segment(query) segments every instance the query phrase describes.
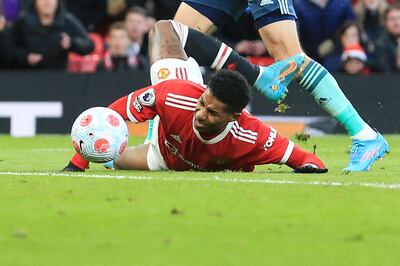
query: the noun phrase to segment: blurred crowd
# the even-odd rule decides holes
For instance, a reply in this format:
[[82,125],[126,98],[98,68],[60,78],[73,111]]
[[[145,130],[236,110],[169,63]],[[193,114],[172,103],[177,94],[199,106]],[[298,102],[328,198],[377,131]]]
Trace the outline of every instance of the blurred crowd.
[[[131,69],[148,69],[147,34],[157,20],[172,18],[180,3],[178,0],[0,0],[0,69],[51,69],[82,73],[92,73],[98,71],[123,71]],[[351,74],[366,75],[373,73],[400,73],[400,4],[398,0],[294,0],[298,18],[299,35],[304,49],[307,53],[326,67],[330,72],[342,72]],[[231,46],[254,63],[266,65],[272,62],[257,32],[250,12],[242,15],[238,21],[229,21],[216,33],[217,37]]]

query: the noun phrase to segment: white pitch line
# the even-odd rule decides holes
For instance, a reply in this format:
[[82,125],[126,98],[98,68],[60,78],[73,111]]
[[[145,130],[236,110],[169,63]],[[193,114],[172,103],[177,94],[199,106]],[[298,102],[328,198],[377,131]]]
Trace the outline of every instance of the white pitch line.
[[124,179],[137,180],[152,181],[156,180],[167,181],[210,181],[232,183],[255,183],[279,185],[304,185],[315,186],[338,187],[365,187],[394,190],[400,190],[400,183],[378,183],[356,182],[340,182],[336,181],[332,182],[326,181],[298,181],[288,180],[260,179],[234,178],[223,178],[216,176],[203,178],[185,177],[161,177],[139,176],[111,175],[89,174],[80,174],[44,172],[0,172],[0,175],[29,176],[50,176],[73,177],[103,178],[110,179]]

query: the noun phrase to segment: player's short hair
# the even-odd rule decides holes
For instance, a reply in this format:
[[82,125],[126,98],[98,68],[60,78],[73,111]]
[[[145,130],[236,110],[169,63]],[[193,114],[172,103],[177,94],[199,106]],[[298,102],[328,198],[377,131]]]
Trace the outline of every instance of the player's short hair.
[[225,70],[220,70],[213,75],[212,75],[208,83],[208,88],[215,97],[220,101],[227,105],[227,111],[234,113],[236,112],[240,112],[249,104],[251,97],[251,90],[250,86],[245,78],[239,73],[235,71]]

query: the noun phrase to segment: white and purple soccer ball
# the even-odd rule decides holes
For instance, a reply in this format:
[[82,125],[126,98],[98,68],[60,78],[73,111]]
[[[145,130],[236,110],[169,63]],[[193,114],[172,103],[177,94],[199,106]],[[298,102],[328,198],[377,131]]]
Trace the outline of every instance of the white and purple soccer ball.
[[72,126],[71,135],[73,145],[76,151],[84,157],[88,161],[96,163],[101,163],[108,162],[115,159],[123,152],[127,145],[128,141],[128,129],[126,124],[122,117],[118,113],[111,109],[104,107],[93,107],[81,113],[77,118]]

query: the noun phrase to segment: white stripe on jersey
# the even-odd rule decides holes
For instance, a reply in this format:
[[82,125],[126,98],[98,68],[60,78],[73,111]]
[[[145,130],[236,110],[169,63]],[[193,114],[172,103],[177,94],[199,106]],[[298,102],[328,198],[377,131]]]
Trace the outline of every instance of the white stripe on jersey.
[[169,97],[167,95],[166,100],[167,101],[179,104],[186,105],[189,107],[195,107],[196,105],[196,103],[180,100],[179,100],[175,98]]
[[255,141],[247,138],[242,137],[237,135],[233,129],[233,126],[231,130],[230,131],[230,132],[233,136],[235,138],[239,140],[253,144],[255,144]]
[[243,132],[246,133],[248,133],[254,136],[258,136],[258,133],[253,131],[244,129],[241,127],[240,126],[238,122],[236,120],[234,123],[237,127],[238,128]]
[[190,111],[195,111],[195,108],[190,107],[182,105],[176,104],[166,101],[165,104],[166,105],[177,108]]
[[245,133],[239,129],[238,129],[236,125],[234,124],[232,128],[236,134],[237,135],[244,137],[242,138],[247,138],[247,139],[255,141],[257,140],[257,136],[255,136]]
[[126,112],[129,119],[131,121],[135,123],[139,123],[139,122],[133,115],[130,110],[130,107],[134,104],[132,103],[131,105],[132,95],[133,97],[133,92],[128,95],[128,97],[126,107]]
[[180,99],[196,103],[198,102],[198,99],[196,98],[189,97],[187,96],[179,95],[172,93],[167,93],[167,96],[169,96],[173,98]]
[[197,103],[198,99],[193,98],[181,95],[179,95],[171,93],[167,93],[167,96],[165,100],[165,104],[169,106],[185,110],[191,111],[195,111],[195,107]]
[[285,164],[290,157],[294,149],[294,144],[293,142],[289,140],[288,147],[286,149],[285,153],[279,163],[280,164]]

